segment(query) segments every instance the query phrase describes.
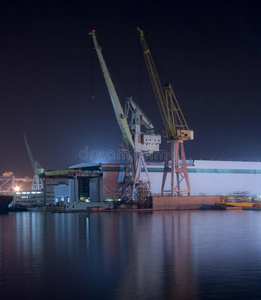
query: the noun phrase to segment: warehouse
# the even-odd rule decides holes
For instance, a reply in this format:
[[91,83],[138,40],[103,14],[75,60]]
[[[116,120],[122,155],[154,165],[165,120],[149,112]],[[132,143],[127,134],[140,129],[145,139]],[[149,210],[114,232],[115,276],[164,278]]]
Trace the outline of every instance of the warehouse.
[[[244,195],[259,200],[261,196],[261,162],[231,161],[197,160],[187,162],[189,178],[192,196],[204,196],[217,195],[233,197],[233,195]],[[83,164],[78,165],[83,173],[87,172],[97,174],[97,178],[89,177],[85,177],[88,188],[84,190],[90,191],[84,196],[90,199],[90,202],[101,202],[110,199],[116,199],[120,197],[122,184],[124,177],[125,169],[125,165],[121,164]],[[152,195],[160,195],[164,167],[163,163],[155,163],[149,162],[147,165],[149,176],[151,183],[151,191]],[[170,171],[166,181],[166,196],[170,188]],[[141,172],[141,180],[145,177],[145,173]],[[78,183],[79,194],[81,189]],[[75,169],[77,165],[72,167]]]

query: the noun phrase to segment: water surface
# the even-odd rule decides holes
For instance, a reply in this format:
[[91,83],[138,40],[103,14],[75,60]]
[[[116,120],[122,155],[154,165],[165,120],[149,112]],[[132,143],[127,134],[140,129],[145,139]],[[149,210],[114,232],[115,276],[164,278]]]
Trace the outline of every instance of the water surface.
[[261,211],[170,211],[168,212],[130,212],[82,213],[55,213],[25,212],[0,215],[0,299],[162,299],[261,299]]

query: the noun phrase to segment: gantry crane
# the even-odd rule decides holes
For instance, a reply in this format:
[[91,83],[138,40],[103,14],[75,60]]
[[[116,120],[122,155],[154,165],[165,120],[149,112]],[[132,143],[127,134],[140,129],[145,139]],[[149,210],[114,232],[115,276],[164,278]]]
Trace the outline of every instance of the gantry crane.
[[34,171],[34,175],[32,185],[32,190],[42,190],[43,188],[43,181],[41,177],[40,179],[40,173],[41,175],[44,171],[44,169],[42,169],[38,161],[35,159],[28,142],[26,136],[26,135],[23,131],[24,140],[27,151],[32,167]]
[[[166,137],[171,146],[171,192],[171,196],[180,195],[183,193],[189,195],[191,193],[189,180],[186,161],[183,141],[194,139],[194,133],[188,126],[178,102],[171,85],[169,84],[164,87],[164,92],[153,59],[142,30],[137,26],[137,30],[142,47],[145,60],[153,90],[157,101],[160,112],[165,128],[164,137]],[[161,192],[163,196],[166,191],[164,189],[168,171],[169,169],[169,155],[166,156]],[[181,183],[185,179],[186,185],[185,189],[181,189]],[[175,179],[175,173],[176,175],[176,182]],[[181,156],[181,162],[179,159]]]
[[[121,199],[127,201],[131,200],[142,205],[150,194],[150,182],[147,167],[145,161],[145,155],[151,154],[155,151],[159,151],[159,145],[161,142],[161,136],[153,133],[153,126],[145,115],[132,98],[127,99],[126,110],[124,113],[117,94],[109,72],[104,59],[99,45],[96,38],[95,31],[92,31],[88,34],[92,37],[97,54],[105,80],[117,120],[127,147],[127,151],[129,151],[129,157],[122,187]],[[130,110],[132,114],[130,129],[127,120],[127,115]],[[145,179],[140,177],[142,167],[144,168],[146,177]],[[146,134],[141,131],[140,127],[141,125],[145,126],[147,130]],[[130,167],[131,172],[128,171]]]

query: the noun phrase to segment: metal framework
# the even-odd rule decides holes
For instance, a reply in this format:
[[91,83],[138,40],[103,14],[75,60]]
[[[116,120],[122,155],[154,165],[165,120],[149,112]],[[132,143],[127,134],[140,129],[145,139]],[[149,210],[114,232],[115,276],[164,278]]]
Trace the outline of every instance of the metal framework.
[[15,191],[16,186],[16,182],[32,182],[32,179],[28,177],[20,178],[16,178],[14,174],[11,172],[6,172],[1,176],[0,177],[0,194],[13,194]]
[[[127,99],[125,114],[124,113],[117,94],[109,72],[104,59],[99,45],[96,38],[95,31],[92,31],[88,34],[92,37],[97,54],[105,80],[117,120],[129,152],[129,158],[126,169],[122,188],[121,199],[127,201],[134,201],[143,207],[146,199],[150,194],[150,182],[145,160],[145,155],[153,153],[153,151],[158,151],[161,140],[161,136],[153,134],[153,126],[145,115],[134,101],[132,98]],[[146,134],[142,133],[140,129],[140,125],[144,125],[150,131]],[[130,110],[132,114],[130,128],[127,121],[128,113]],[[142,167],[145,169],[146,179],[140,177]]]
[[[162,187],[161,191],[162,195],[170,192],[164,190],[167,175],[169,168],[169,158],[171,161],[171,191],[170,189],[171,196],[180,195],[182,191],[184,193],[191,194],[184,148],[183,141],[188,140],[192,140],[194,137],[194,133],[189,128],[183,114],[173,90],[171,85],[169,84],[165,86],[164,91],[163,90],[157,70],[153,59],[142,30],[137,27],[137,30],[142,47],[145,60],[153,90],[155,95],[163,123],[165,127],[164,137],[168,138],[168,143],[170,143],[170,149],[166,158],[162,183]],[[181,183],[185,179],[186,183],[186,189],[181,190]],[[175,180],[175,173],[176,175],[176,183]]]
[[40,179],[40,174],[42,174],[44,170],[41,167],[38,161],[35,159],[28,142],[26,136],[26,135],[23,131],[24,140],[27,151],[32,167],[34,171],[34,175],[32,185],[32,190],[42,190],[43,188],[43,181],[41,177]]

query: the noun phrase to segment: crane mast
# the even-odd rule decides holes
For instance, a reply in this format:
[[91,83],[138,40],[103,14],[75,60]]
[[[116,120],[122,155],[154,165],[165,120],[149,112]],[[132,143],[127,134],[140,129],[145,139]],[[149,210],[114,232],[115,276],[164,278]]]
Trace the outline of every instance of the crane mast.
[[145,60],[145,61],[147,68],[154,93],[159,109],[162,119],[163,122],[166,129],[168,128],[167,117],[167,115],[165,107],[164,93],[162,87],[155,64],[144,36],[143,31],[141,31],[137,26],[137,30],[140,36],[140,40],[142,47]]
[[35,159],[28,142],[26,136],[26,135],[23,131],[24,140],[27,151],[32,167],[34,171],[34,176],[32,184],[32,190],[42,190],[43,188],[43,181],[40,177],[39,175],[44,171],[41,167],[38,161]]
[[[190,130],[185,119],[176,97],[171,85],[169,84],[164,87],[164,92],[163,90],[157,70],[149,48],[146,41],[142,30],[137,26],[137,30],[141,44],[149,76],[162,119],[165,129],[164,135],[168,140],[171,145],[171,149],[170,153],[171,159],[171,196],[178,195],[184,193],[191,194],[190,188],[183,141],[186,140],[190,140],[194,139],[194,132]],[[164,190],[167,174],[169,167],[169,154],[168,154],[165,161],[161,192],[163,196]],[[184,178],[186,182],[186,188],[181,190],[181,183]],[[178,161],[181,155],[181,163]],[[174,179],[176,173],[176,183]]]
[[[161,136],[153,133],[153,126],[145,115],[132,98],[129,98],[126,103],[125,115],[124,113],[117,94],[109,72],[104,59],[99,45],[96,38],[95,31],[92,31],[88,34],[92,37],[94,44],[104,77],[118,123],[129,152],[129,158],[125,172],[121,196],[122,200],[134,201],[142,207],[146,202],[147,198],[150,194],[150,181],[144,155],[149,155],[159,150],[159,145],[161,142]],[[140,178],[142,166],[145,169],[146,179],[141,180]],[[128,113],[130,110],[132,114],[130,128],[127,121]],[[145,126],[148,131],[146,134],[141,131],[141,125]],[[131,168],[131,174],[129,171]]]
[[102,54],[101,50],[102,50],[98,43],[96,37],[94,29],[93,31],[92,31],[88,34],[92,37],[96,51],[101,67],[105,80],[111,100],[116,117],[117,120],[125,141],[128,147],[128,150],[134,150],[135,148],[131,135],[126,118],[125,116],[121,105],[117,94],[113,83],[109,72]]

